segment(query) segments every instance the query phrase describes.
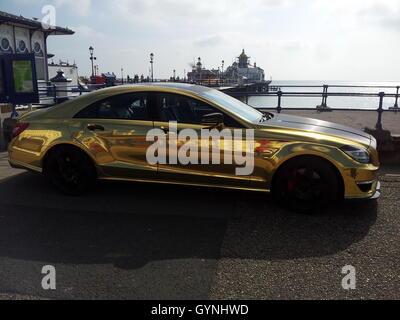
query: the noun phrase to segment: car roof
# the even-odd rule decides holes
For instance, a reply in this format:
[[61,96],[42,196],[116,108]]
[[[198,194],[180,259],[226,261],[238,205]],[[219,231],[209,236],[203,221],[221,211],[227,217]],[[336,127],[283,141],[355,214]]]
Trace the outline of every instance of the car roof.
[[138,84],[122,85],[108,88],[102,90],[113,91],[118,91],[124,88],[132,88],[139,89],[143,88],[144,90],[152,87],[154,88],[178,90],[201,95],[202,94],[209,91],[216,90],[211,88],[203,86],[192,84],[183,83],[169,82],[171,83],[165,82],[150,82],[148,83]]
[[[103,98],[106,98],[115,94],[126,93],[133,91],[149,90],[154,91],[160,90],[161,91],[177,91],[191,95],[204,96],[204,93],[216,90],[214,89],[203,86],[191,84],[175,83],[164,83],[159,82],[155,83],[148,83],[138,84],[122,85],[96,90],[91,92],[67,101],[53,107],[49,108],[41,115],[42,117],[55,118],[71,117],[83,107],[84,107]],[[25,118],[39,116],[37,112],[36,114],[31,114]]]

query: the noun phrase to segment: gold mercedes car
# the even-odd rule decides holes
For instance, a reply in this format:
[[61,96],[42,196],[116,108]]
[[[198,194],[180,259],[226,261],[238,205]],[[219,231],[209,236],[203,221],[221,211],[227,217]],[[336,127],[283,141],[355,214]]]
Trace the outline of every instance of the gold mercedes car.
[[[143,85],[120,86],[99,90],[62,103],[56,106],[27,113],[17,119],[9,149],[9,161],[11,166],[41,173],[57,188],[67,194],[81,194],[92,186],[92,182],[97,179],[137,181],[170,184],[178,184],[271,192],[278,201],[299,211],[308,211],[339,199],[374,199],[380,196],[380,185],[377,178],[379,165],[376,141],[370,134],[345,126],[320,120],[289,115],[261,112],[242,102],[217,90],[197,85],[170,83],[154,83]],[[219,139],[229,141],[233,137],[246,140],[250,131],[251,145],[243,140],[235,150],[230,143],[218,143],[219,149],[215,149],[215,138],[203,138],[202,133],[207,129],[217,132],[232,133],[231,138],[221,135]],[[160,149],[151,158],[159,156],[158,152],[164,153],[163,161],[149,160],[149,151],[158,142]],[[227,156],[231,152],[239,159],[246,151],[250,163],[234,161]],[[212,157],[220,155],[219,161],[203,161],[204,152],[193,152],[197,150],[205,150]],[[196,140],[187,139],[187,128],[202,138]],[[238,174],[238,167],[243,167],[250,164],[252,168],[245,174]],[[177,161],[177,155],[188,155],[189,151],[191,161]],[[165,134],[165,138],[156,135]]]

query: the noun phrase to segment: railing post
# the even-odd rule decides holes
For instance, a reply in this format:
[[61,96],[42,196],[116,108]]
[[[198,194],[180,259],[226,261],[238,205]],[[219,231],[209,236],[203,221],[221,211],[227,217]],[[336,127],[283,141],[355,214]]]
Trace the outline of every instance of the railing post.
[[400,87],[398,86],[397,85],[396,97],[394,107],[396,109],[398,109],[398,105],[399,91]]
[[54,83],[53,85],[53,92],[54,104],[57,104],[57,87]]
[[326,108],[327,106],[328,89],[328,85],[323,85],[322,101],[321,106],[322,108]]
[[282,109],[281,104],[281,100],[282,94],[283,94],[281,90],[280,89],[277,93],[278,97],[278,101],[277,112],[280,113]]
[[383,101],[385,94],[384,92],[380,92],[379,95],[379,107],[377,111],[378,113],[378,119],[376,124],[376,128],[377,130],[381,130],[383,129],[382,124],[383,105]]

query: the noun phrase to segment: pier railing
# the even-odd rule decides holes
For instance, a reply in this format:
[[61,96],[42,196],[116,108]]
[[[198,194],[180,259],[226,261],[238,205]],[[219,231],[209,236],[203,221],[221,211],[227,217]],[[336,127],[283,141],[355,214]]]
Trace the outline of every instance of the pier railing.
[[[283,110],[317,110],[321,112],[334,110],[345,111],[370,111],[376,110],[378,114],[376,129],[382,129],[382,114],[385,112],[400,112],[399,104],[400,90],[400,86],[363,85],[278,85],[271,85],[266,92],[258,92],[252,90],[225,92],[231,96],[244,100],[248,103],[250,97],[259,96],[276,97],[276,106],[258,106],[254,108],[265,110],[275,110],[279,113]],[[328,106],[328,97],[343,97],[376,98],[376,106],[372,105],[367,108],[363,108],[351,107],[347,108]],[[314,106],[303,106],[289,107],[284,105],[284,97],[299,98],[317,98],[321,99],[321,104]],[[384,108],[384,101],[389,98],[394,99],[394,105]],[[360,92],[338,92],[339,87],[341,89],[360,89]],[[363,92],[362,89],[374,89],[376,92]],[[298,89],[306,89],[301,91]]]
[[38,88],[39,96],[41,102],[36,105],[46,106],[50,106],[61,102],[81,95],[85,93],[88,93],[92,91],[104,88],[106,86],[103,84],[93,84],[86,88],[82,86],[76,85],[57,85],[53,84],[51,85],[41,86]]

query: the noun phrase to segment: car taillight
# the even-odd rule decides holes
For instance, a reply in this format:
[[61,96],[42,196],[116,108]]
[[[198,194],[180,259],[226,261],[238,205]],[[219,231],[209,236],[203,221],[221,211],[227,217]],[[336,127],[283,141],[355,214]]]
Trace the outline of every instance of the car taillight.
[[13,131],[12,138],[16,137],[24,131],[29,127],[29,123],[17,123]]

